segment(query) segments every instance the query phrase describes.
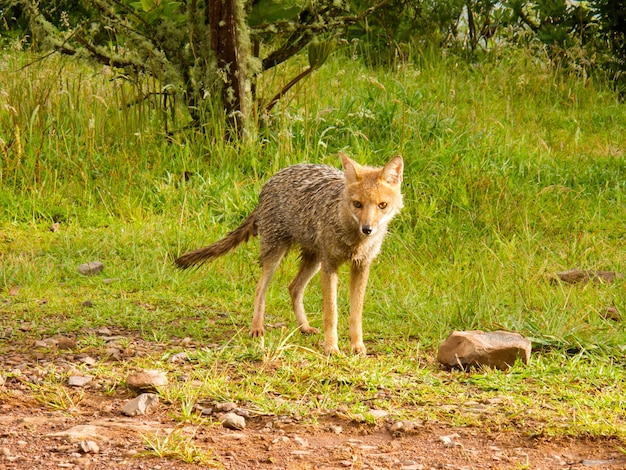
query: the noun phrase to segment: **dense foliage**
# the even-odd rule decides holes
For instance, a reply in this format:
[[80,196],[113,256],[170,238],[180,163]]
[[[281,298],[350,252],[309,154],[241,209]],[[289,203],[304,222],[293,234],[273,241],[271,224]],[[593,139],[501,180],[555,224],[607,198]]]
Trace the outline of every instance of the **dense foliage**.
[[[266,123],[263,115],[298,81],[324,62],[331,47],[329,40],[332,36],[351,41],[355,52],[373,64],[388,65],[397,60],[405,60],[412,49],[442,48],[472,61],[480,61],[486,53],[503,51],[520,46],[534,45],[538,54],[546,54],[554,61],[588,75],[602,71],[620,91],[626,86],[626,2],[601,0],[582,2],[562,0],[456,0],[434,1],[384,0],[374,5],[363,0],[337,1],[264,0],[223,2],[187,0],[102,0],[86,2],[15,0],[1,11],[4,36],[16,38],[21,34],[40,47],[52,47],[66,54],[87,56],[122,72],[121,76],[139,83],[141,76],[153,76],[160,85],[145,96],[167,111],[177,100],[184,103],[192,124],[200,127],[223,109],[242,128],[251,122]],[[326,54],[308,54],[323,59],[309,66],[287,85],[280,86],[273,97],[256,97],[256,84],[261,74],[297,55],[313,42],[321,43]],[[231,5],[234,14],[210,22],[213,4]],[[228,22],[234,35],[232,42],[218,44],[213,38],[226,36],[225,31],[213,28]],[[257,112],[261,117],[252,119]]]

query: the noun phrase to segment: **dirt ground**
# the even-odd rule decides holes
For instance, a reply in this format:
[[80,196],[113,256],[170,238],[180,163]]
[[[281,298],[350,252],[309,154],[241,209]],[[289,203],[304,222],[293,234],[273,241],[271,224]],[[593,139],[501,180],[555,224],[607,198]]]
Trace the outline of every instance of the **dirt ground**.
[[[34,397],[32,385],[48,362],[70,364],[85,359],[84,355],[57,351],[50,362],[46,352],[38,352],[35,346],[19,352],[0,354],[0,370],[8,373],[0,376],[0,469],[38,469],[61,468],[110,469],[184,469],[206,468],[207,462],[225,469],[399,469],[410,470],[433,469],[626,469],[626,456],[624,443],[616,439],[558,438],[530,438],[522,432],[491,432],[478,428],[453,428],[437,423],[408,423],[402,428],[388,417],[380,417],[375,424],[359,423],[343,418],[340,413],[330,413],[311,420],[282,416],[253,416],[247,418],[245,430],[230,430],[222,427],[217,419],[211,424],[182,424],[172,417],[172,407],[163,400],[145,416],[125,417],[120,411],[125,403],[135,395],[129,391],[111,390],[94,383],[82,387],[80,405],[73,409],[54,410],[52,397],[46,404]],[[209,452],[212,458],[203,465],[184,463],[180,457],[191,449]],[[147,454],[146,436],[157,436],[163,441],[173,436],[161,449],[164,456],[159,458]],[[134,354],[141,354],[142,349],[154,352],[156,344],[143,344],[137,338]],[[76,338],[57,338],[71,343]]]
[[[253,419],[244,431],[231,431],[218,426],[181,428],[183,433],[193,434],[197,446],[212,450],[216,465],[228,469],[252,469],[261,468],[284,469],[498,469],[626,469],[626,456],[618,451],[619,442],[609,440],[533,439],[510,433],[485,433],[478,429],[457,429],[428,424],[410,433],[394,436],[383,426],[359,426],[333,421],[334,430],[329,429],[330,422],[311,426],[295,424],[268,428],[266,419]],[[0,469],[88,468],[93,469],[183,469],[206,468],[200,465],[186,464],[176,459],[154,458],[141,454],[146,450],[140,434],[159,430],[167,433],[175,425],[165,411],[143,418],[128,418],[112,413],[94,411],[93,415],[76,417],[35,409],[24,409],[3,403],[0,419]],[[80,425],[91,425],[92,441],[97,443],[98,453],[90,452],[83,439],[55,436]],[[338,435],[336,426],[344,429]]]

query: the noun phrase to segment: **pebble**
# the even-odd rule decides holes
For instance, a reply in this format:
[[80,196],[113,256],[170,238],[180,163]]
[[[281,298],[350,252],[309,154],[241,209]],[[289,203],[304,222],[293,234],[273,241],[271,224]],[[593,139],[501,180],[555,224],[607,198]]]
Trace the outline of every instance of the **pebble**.
[[77,269],[79,273],[85,276],[93,276],[99,274],[103,270],[104,266],[103,262],[97,261],[91,261],[93,262],[86,263],[79,265]]
[[68,384],[69,386],[78,387],[83,387],[93,380],[93,377],[87,376],[70,376],[68,379]]
[[80,444],[81,451],[86,454],[96,454],[100,452],[99,446],[98,446],[96,442],[89,440],[87,441],[82,441]]
[[240,430],[244,429],[246,425],[245,418],[234,413],[230,412],[225,414],[221,418],[221,422],[223,427],[228,428],[226,429]]
[[166,373],[158,370],[143,370],[143,371],[131,374],[127,377],[126,382],[127,387],[132,390],[149,392],[156,391],[157,387],[168,385],[168,381]]
[[440,436],[440,441],[447,447],[455,447],[457,444],[455,440],[455,439],[460,437],[459,435],[455,433],[455,434],[443,436]]
[[133,417],[134,416],[142,415],[146,415],[150,407],[159,403],[159,399],[156,394],[148,393],[144,393],[127,402],[122,409],[122,414]]
[[331,424],[330,426],[329,424],[329,430],[335,434],[340,434],[344,431],[343,430],[342,426],[336,425]]
[[237,407],[236,403],[230,402],[227,402],[223,403],[219,403],[215,405],[215,411],[220,412],[230,412],[236,409]]

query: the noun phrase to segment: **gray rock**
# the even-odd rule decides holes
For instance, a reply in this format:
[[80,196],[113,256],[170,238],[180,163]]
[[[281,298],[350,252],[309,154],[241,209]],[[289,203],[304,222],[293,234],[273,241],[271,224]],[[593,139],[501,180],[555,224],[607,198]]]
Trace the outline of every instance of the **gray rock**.
[[93,377],[87,376],[70,376],[68,379],[68,384],[69,386],[78,387],[83,387],[93,380]]
[[77,269],[80,274],[87,276],[93,276],[99,274],[103,270],[104,266],[103,262],[97,261],[91,261],[93,262],[86,263],[79,265]]
[[87,441],[82,441],[80,444],[81,451],[86,454],[90,453],[93,454],[98,454],[100,450],[99,447],[96,442],[89,440]]
[[158,396],[156,394],[148,393],[144,393],[127,402],[122,409],[122,414],[129,416],[134,416],[143,415],[147,414],[149,407],[158,404],[159,400]]
[[228,429],[239,430],[245,429],[246,423],[244,418],[232,412],[222,414],[221,420],[222,426]]
[[440,345],[438,352],[438,361],[444,366],[448,368],[482,365],[505,370],[512,366],[518,358],[525,364],[529,363],[532,345],[530,341],[519,334],[502,331],[487,332],[477,331],[465,331],[461,332],[455,331]]
[[216,412],[229,412],[234,410],[238,407],[235,403],[231,402],[225,402],[223,403],[216,403],[214,407]]
[[126,384],[129,389],[140,392],[151,392],[156,391],[158,387],[166,386],[168,382],[166,373],[158,370],[145,370],[140,372],[130,374],[126,380]]

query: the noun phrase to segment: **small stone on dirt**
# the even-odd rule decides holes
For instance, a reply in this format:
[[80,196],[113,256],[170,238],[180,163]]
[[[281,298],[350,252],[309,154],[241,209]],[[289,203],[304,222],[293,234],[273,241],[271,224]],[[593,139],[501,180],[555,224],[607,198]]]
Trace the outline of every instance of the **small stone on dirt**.
[[454,440],[460,437],[458,434],[452,434],[450,435],[440,436],[440,441],[447,447],[455,447],[458,443]]
[[87,376],[70,376],[68,379],[68,384],[69,386],[78,387],[83,387],[93,380],[93,377]]
[[215,411],[218,412],[229,412],[234,410],[237,408],[237,404],[236,404],[232,402],[225,402],[223,403],[217,403],[214,407]]
[[75,339],[63,336],[61,336],[56,339],[57,343],[57,347],[60,349],[67,350],[75,349],[77,346],[76,340]]
[[343,430],[342,426],[338,425],[331,424],[330,426],[329,424],[329,430],[335,434],[340,434],[344,431]]
[[159,399],[156,394],[148,393],[144,393],[127,402],[122,409],[122,414],[133,417],[134,416],[142,415],[146,415],[150,407],[159,403]]
[[232,412],[224,414],[221,419],[222,426],[228,429],[239,430],[245,429],[246,423],[244,418]]
[[99,274],[103,270],[104,266],[103,262],[97,261],[90,262],[79,265],[77,269],[80,274],[87,276],[93,276]]
[[126,380],[126,384],[129,389],[140,392],[152,392],[157,390],[157,388],[167,385],[168,381],[166,373],[158,370],[145,370],[140,372],[130,374]]
[[100,451],[99,447],[96,442],[89,440],[87,441],[82,441],[80,444],[81,451],[86,454],[96,454]]
[[189,361],[189,358],[187,352],[183,351],[182,351],[171,356],[168,360],[168,362],[173,363],[184,363]]
[[518,358],[525,364],[529,363],[532,345],[530,341],[519,334],[505,331],[484,332],[480,331],[454,331],[440,346],[438,352],[438,360],[444,367],[451,368],[480,365],[492,367],[503,370],[509,369]]

